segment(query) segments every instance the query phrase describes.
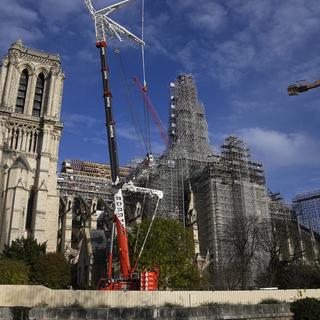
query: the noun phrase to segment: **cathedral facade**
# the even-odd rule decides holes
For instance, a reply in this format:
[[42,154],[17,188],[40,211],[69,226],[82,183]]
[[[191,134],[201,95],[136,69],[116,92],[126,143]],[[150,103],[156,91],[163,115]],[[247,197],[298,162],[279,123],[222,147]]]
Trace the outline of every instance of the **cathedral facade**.
[[59,194],[57,190],[57,169],[59,144],[63,125],[60,120],[60,116],[64,77],[59,56],[25,47],[20,39],[10,47],[7,55],[3,58],[0,71],[0,251],[8,244],[17,238],[32,236],[40,242],[47,242],[47,251],[55,251],[57,246],[58,215],[59,209]]

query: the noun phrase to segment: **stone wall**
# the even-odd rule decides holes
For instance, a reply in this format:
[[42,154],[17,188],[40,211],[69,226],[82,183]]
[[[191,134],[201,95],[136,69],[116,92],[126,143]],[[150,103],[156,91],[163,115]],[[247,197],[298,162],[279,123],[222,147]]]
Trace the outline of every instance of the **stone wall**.
[[98,308],[94,309],[72,308],[36,308],[32,309],[24,308],[0,308],[0,320],[67,320],[71,319],[84,320],[98,320],[102,319],[109,320],[136,320],[145,319],[174,320],[201,320],[208,319],[217,320],[224,319],[235,320],[239,319],[256,320],[292,320],[293,316],[291,312],[288,304],[282,304],[268,305],[214,305],[209,307],[189,308],[161,307],[163,308]]

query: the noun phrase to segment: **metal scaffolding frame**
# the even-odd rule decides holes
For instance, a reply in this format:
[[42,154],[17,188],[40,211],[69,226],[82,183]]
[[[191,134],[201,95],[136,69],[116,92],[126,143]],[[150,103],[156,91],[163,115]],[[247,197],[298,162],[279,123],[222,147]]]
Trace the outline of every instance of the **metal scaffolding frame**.
[[148,182],[151,187],[156,187],[164,191],[164,198],[160,206],[159,211],[161,216],[167,218],[178,219],[186,223],[187,206],[189,185],[190,179],[201,171],[212,159],[213,151],[209,142],[207,121],[206,123],[203,105],[199,102],[196,87],[192,75],[188,74],[182,74],[177,77],[175,82],[170,84],[170,103],[168,132],[169,138],[167,149],[163,155],[157,161],[157,165],[149,169],[149,177]]
[[315,191],[302,194],[296,195],[293,200],[293,207],[296,216],[299,222],[300,223],[307,228],[309,228],[316,232],[320,234],[320,189],[319,191]]
[[249,148],[244,141],[234,136],[226,138],[224,143],[221,147],[221,154],[214,157],[212,162],[196,177],[192,181],[192,189],[195,195],[195,206],[197,213],[197,219],[199,231],[200,253],[204,258],[209,250],[214,268],[218,270],[222,268],[228,258],[227,249],[224,247],[225,229],[229,221],[237,217],[256,217],[262,220],[269,219],[268,201],[265,183],[264,173],[262,164],[251,160]]

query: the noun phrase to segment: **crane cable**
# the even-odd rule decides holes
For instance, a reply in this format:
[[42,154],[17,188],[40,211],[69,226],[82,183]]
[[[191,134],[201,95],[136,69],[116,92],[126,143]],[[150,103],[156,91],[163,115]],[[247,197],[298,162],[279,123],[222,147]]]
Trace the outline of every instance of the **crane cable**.
[[[144,118],[145,122],[146,138],[150,154],[151,153],[152,153],[151,147],[150,128],[150,123],[149,114],[147,110],[146,103],[144,100]],[[146,77],[145,56],[145,45],[143,44],[142,43],[141,48],[142,66],[143,86],[143,90],[145,94],[146,94],[148,90],[147,86]],[[142,1],[141,10],[141,39],[144,43],[144,35],[145,15],[145,4],[144,0],[140,0]]]
[[118,47],[114,52],[118,58],[117,60],[118,60],[122,81],[126,90],[125,89],[127,101],[129,108],[131,119],[133,123],[136,134],[143,142],[146,152],[149,153],[150,151],[149,147],[148,138],[145,134],[144,136],[143,130],[139,124],[139,122],[134,111],[135,107],[133,101],[131,88],[128,82],[128,77],[125,71],[125,68],[124,63]]
[[[136,238],[135,243],[134,250],[133,254],[135,254],[137,250],[138,243],[140,232],[141,227],[141,223],[139,223]],[[142,220],[143,217],[143,214],[145,206],[146,198],[146,194],[144,194],[143,201],[141,207],[141,212],[140,216]],[[145,187],[148,188],[149,176],[150,178],[149,172],[147,175],[147,179]]]
[[[145,49],[144,51],[145,44],[143,44],[141,45],[142,63],[143,83],[143,84],[146,91],[147,91],[146,75],[145,64]],[[141,39],[144,43],[144,31],[145,9],[144,0],[142,0],[142,4],[141,21]]]
[[152,227],[157,213],[160,200],[158,197],[157,200],[154,212],[150,223],[144,240],[137,258],[132,272],[134,272],[140,259],[144,249],[145,245],[147,241]]

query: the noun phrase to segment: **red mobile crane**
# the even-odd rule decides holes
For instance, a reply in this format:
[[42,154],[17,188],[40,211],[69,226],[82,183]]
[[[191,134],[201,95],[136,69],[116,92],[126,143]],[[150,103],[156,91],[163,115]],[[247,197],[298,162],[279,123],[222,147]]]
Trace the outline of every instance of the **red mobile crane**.
[[[87,7],[88,8],[95,23],[96,41],[96,47],[100,50],[101,71],[102,75],[104,106],[105,108],[108,143],[114,199],[114,210],[112,231],[110,248],[108,256],[108,268],[106,278],[101,279],[98,286],[98,290],[156,290],[158,286],[158,278],[159,274],[158,270],[138,272],[135,271],[138,260],[132,269],[130,263],[128,245],[127,231],[125,222],[124,203],[122,190],[127,190],[131,192],[137,192],[146,194],[157,197],[157,203],[154,216],[158,207],[159,200],[163,197],[162,191],[138,187],[134,186],[132,182],[121,182],[119,176],[119,167],[116,141],[115,122],[112,113],[112,94],[110,89],[109,76],[109,71],[107,63],[106,50],[107,47],[106,34],[111,38],[116,38],[120,40],[122,36],[142,46],[144,42],[120,25],[108,17],[110,13],[128,4],[131,0],[123,0],[100,10],[95,10],[90,0],[84,0]],[[113,240],[116,229],[119,252],[120,272],[120,276],[116,278],[112,276],[112,266]],[[140,257],[146,241],[146,238],[138,257]]]

